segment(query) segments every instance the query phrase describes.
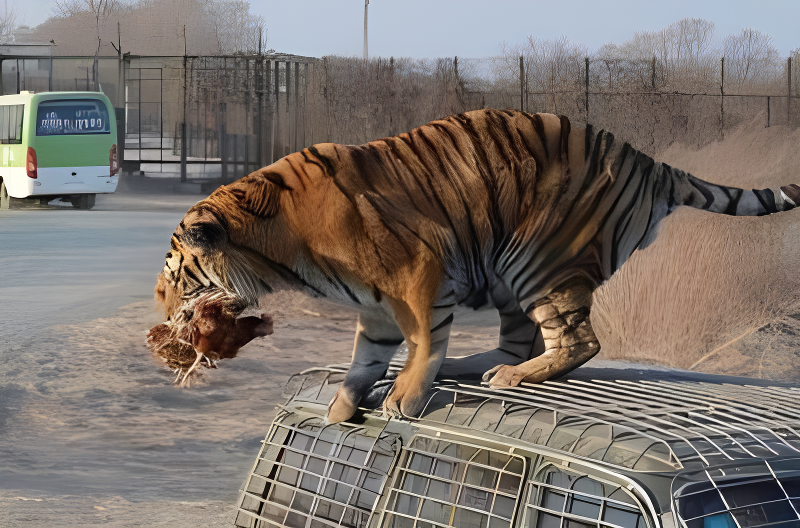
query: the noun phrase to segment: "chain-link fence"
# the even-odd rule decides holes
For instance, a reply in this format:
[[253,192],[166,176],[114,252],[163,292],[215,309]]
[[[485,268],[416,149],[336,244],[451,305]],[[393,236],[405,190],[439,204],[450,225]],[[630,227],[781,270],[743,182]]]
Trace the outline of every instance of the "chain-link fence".
[[794,64],[798,55],[787,60],[783,85],[774,82],[761,93],[731,93],[711,75],[695,80],[696,91],[670,91],[676,77],[657,61],[632,61],[574,60],[561,70],[537,71],[521,57],[509,62],[507,57],[476,59],[364,59],[332,56],[321,59],[278,54],[260,55],[145,57],[46,57],[39,49],[27,48],[28,55],[0,55],[3,94],[26,90],[102,90],[114,101],[124,136],[123,159],[128,167],[154,175],[234,179],[309,145],[322,142],[354,144],[401,133],[440,117],[479,108],[510,108],[567,115],[576,127],[589,123],[610,130],[644,152],[655,155],[676,141],[699,147],[723,137],[726,131],[745,123],[796,127],[800,122],[800,76]]
[[559,72],[531,72],[522,56],[512,70],[504,58],[474,60],[454,59],[388,61],[330,57],[317,66],[323,69],[312,81],[319,109],[313,113],[315,119],[326,116],[329,140],[347,143],[359,143],[385,135],[393,135],[436,118],[467,110],[490,107],[523,109],[530,112],[547,112],[569,116],[575,126],[583,126],[588,122],[611,131],[643,151],[654,154],[676,141],[698,146],[723,138],[725,131],[756,120],[765,126],[788,125],[796,126],[800,121],[797,74],[790,58],[787,62],[784,87],[777,83],[749,88],[762,93],[741,93],[741,86],[729,94],[721,79],[715,82],[712,75],[696,80],[695,91],[670,90],[676,76],[657,61],[630,61],[626,63],[584,59]]

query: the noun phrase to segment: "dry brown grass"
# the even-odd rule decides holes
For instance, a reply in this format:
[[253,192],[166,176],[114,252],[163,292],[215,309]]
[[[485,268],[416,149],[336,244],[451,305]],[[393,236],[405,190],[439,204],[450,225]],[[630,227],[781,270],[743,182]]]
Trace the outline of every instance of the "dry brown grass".
[[[600,357],[657,363],[702,371],[800,381],[800,339],[793,337],[794,321],[789,315],[800,311],[800,277],[796,271],[800,255],[800,210],[759,218],[735,218],[682,208],[665,220],[655,243],[634,255],[617,274],[596,292],[592,320],[603,348]],[[775,188],[782,184],[800,181],[800,131],[788,132],[784,126],[764,129],[762,123],[752,123],[728,135],[727,139],[697,151],[675,145],[659,158],[709,181],[748,188]]]

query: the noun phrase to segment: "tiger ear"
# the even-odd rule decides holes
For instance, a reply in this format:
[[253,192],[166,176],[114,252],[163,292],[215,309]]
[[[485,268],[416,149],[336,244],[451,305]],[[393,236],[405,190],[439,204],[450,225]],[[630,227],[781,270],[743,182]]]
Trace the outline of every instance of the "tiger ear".
[[219,222],[213,220],[211,221],[198,222],[188,226],[184,231],[183,238],[188,244],[202,248],[205,252],[210,252],[220,248],[228,241],[228,235],[225,229]]
[[244,182],[247,186],[241,201],[242,205],[247,211],[257,217],[271,218],[277,215],[281,208],[280,201],[282,192],[290,189],[285,182],[280,174],[272,170],[266,170],[262,169],[249,175]]
[[260,174],[263,178],[284,190],[289,190],[291,189],[287,184],[283,176],[279,173],[273,170],[263,170]]

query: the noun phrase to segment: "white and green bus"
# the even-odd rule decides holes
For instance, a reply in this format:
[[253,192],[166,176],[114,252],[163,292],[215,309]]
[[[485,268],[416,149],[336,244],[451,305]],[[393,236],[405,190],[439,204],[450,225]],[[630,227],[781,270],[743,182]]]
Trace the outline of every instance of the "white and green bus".
[[44,202],[59,198],[77,208],[87,209],[95,205],[95,194],[115,192],[118,182],[119,162],[117,154],[117,136],[114,110],[108,98],[100,92],[54,92],[34,93],[24,91],[17,95],[0,96],[0,208],[7,208],[17,199],[36,198]]

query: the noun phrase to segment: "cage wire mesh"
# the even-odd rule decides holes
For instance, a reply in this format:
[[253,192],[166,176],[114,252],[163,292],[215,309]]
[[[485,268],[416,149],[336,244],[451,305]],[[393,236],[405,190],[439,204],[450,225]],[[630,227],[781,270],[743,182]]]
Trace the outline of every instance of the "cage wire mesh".
[[674,507],[687,528],[702,528],[710,526],[731,527],[747,527],[774,526],[787,527],[800,525],[800,458],[773,461],[765,460],[679,475],[673,484]]
[[[660,382],[592,381],[571,380],[567,382],[548,382],[537,385],[526,384],[499,394],[485,388],[469,386],[440,387],[428,405],[436,411],[423,411],[421,419],[474,427],[638,471],[672,471],[686,467],[711,465],[729,462],[735,459],[782,456],[800,454],[800,413],[800,391],[786,388],[739,387],[724,385]],[[436,397],[453,401],[448,408],[435,401]]]
[[[357,505],[341,496],[337,506],[362,513],[338,520],[348,526],[408,528],[421,527],[493,528],[511,525],[542,528],[646,528],[657,513],[638,483],[646,481],[664,512],[672,507],[687,528],[727,527],[734,528],[768,525],[795,526],[800,520],[796,514],[800,501],[800,389],[793,387],[748,386],[703,382],[569,379],[497,391],[484,386],[442,381],[435,385],[420,416],[394,425],[390,435],[379,411],[367,412],[365,420],[373,426],[336,425],[372,437],[402,435],[393,438],[398,455],[389,466],[381,466],[371,491],[382,495],[372,502],[375,512],[368,516],[368,501]],[[314,500],[328,500],[317,479],[302,487],[306,472],[320,480],[328,474],[305,461],[308,457],[320,459],[309,440],[293,445],[292,431],[302,431],[301,423],[321,425],[321,417],[305,410],[298,415],[287,412],[276,421],[243,492],[240,513],[265,524],[239,524],[243,526],[323,526],[328,517],[317,519]],[[348,364],[309,370],[293,378],[287,386],[291,405],[323,409],[344,379]],[[287,486],[272,468],[288,464],[293,468],[288,484],[300,490],[270,494],[269,485]],[[305,507],[291,507],[299,493],[315,490],[318,497],[305,497]],[[301,457],[288,462],[284,451]],[[270,504],[276,495],[284,503]]]
[[528,482],[528,491],[524,514],[525,518],[521,526],[528,528],[581,528],[590,526],[616,528],[647,528],[647,523],[642,513],[642,504],[622,485],[558,465],[548,460],[542,460],[532,473],[532,477]]
[[381,526],[388,528],[411,528],[415,526],[424,526],[476,528],[511,527],[521,490],[521,483],[525,476],[526,462],[521,456],[464,443],[418,435],[413,438],[409,446],[404,449],[392,486],[387,490],[388,496]]
[[[736,460],[800,455],[800,389],[793,387],[769,387],[678,381],[581,380],[571,379],[532,384],[525,384],[499,392],[484,386],[442,381],[432,389],[427,403],[417,419],[421,423],[444,424],[483,431],[608,463],[620,468],[645,472],[658,472],[707,467]],[[310,370],[293,378],[289,385],[290,396],[296,401],[305,401],[327,405],[344,378],[348,365],[334,365]]]
[[265,528],[281,526],[293,526],[318,528],[340,526],[356,528],[366,527],[392,465],[399,451],[398,437],[378,429],[368,429],[344,424],[328,425],[320,418],[302,418],[292,413],[285,413],[276,419],[241,493],[235,526]]

